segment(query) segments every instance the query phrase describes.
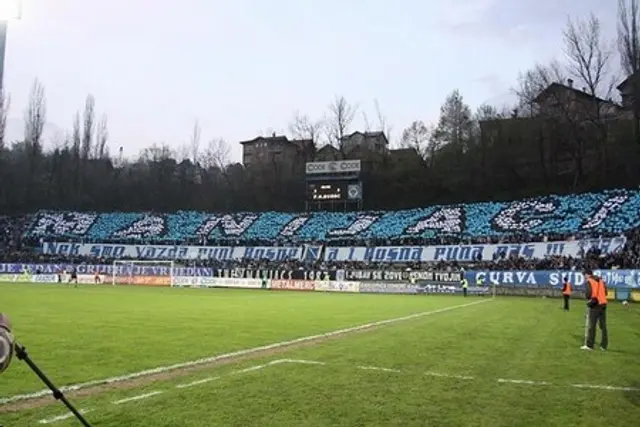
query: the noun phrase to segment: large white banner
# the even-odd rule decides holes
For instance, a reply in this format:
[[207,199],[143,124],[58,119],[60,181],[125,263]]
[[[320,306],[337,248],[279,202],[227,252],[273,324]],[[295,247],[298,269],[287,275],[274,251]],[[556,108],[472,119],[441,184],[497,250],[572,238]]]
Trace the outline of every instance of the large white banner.
[[187,246],[155,245],[96,244],[89,244],[45,242],[42,247],[43,254],[67,256],[90,256],[98,258],[128,258],[142,260],[208,259],[221,261],[236,260],[262,260],[277,261],[300,260],[306,259],[310,261],[319,260],[320,248],[313,246],[285,247],[239,247]]
[[610,254],[622,250],[626,242],[626,238],[622,236],[613,238],[572,241],[527,243],[519,244],[487,244],[465,245],[421,246],[348,247],[326,247],[324,257],[324,261],[411,262],[436,262],[443,261],[448,262],[455,261],[460,262],[491,261],[501,257],[507,258],[513,256],[528,259],[541,259],[552,256],[561,256],[580,257],[590,249],[598,249],[603,254]]

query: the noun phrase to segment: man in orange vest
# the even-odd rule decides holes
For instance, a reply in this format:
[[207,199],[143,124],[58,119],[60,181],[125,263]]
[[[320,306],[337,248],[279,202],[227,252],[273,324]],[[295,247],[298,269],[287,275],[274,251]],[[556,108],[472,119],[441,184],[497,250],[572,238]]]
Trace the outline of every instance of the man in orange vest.
[[562,291],[564,303],[564,309],[565,311],[569,311],[569,302],[572,291],[572,286],[567,277],[564,277],[563,282],[563,286]]
[[602,279],[594,274],[590,269],[585,269],[584,275],[587,281],[585,294],[588,301],[587,306],[589,307],[588,318],[588,329],[585,344],[580,348],[584,350],[593,350],[595,341],[596,327],[596,322],[601,330],[601,350],[606,350],[608,346],[608,336],[606,316],[607,302],[607,290],[606,285]]

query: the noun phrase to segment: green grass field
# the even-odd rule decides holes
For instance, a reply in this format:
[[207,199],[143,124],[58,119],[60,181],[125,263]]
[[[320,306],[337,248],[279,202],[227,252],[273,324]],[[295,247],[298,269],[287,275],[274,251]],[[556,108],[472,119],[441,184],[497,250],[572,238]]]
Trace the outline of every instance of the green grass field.
[[[173,372],[172,376],[123,382],[67,394],[76,407],[87,410],[86,417],[95,426],[561,426],[637,426],[640,420],[640,306],[611,305],[609,313],[610,351],[580,352],[584,331],[584,302],[573,301],[572,311],[564,313],[559,300],[537,299],[463,297],[304,293],[249,290],[171,289],[133,287],[0,284],[0,311],[10,314],[18,340],[26,346],[30,356],[58,386],[108,378],[174,364],[418,313],[422,316],[287,348],[278,348],[195,370]],[[68,426],[79,425],[74,418],[58,419],[69,412],[52,398],[19,405],[12,403],[0,405],[0,423],[3,427],[41,425]],[[0,378],[0,400],[46,388],[24,363],[16,360]]]

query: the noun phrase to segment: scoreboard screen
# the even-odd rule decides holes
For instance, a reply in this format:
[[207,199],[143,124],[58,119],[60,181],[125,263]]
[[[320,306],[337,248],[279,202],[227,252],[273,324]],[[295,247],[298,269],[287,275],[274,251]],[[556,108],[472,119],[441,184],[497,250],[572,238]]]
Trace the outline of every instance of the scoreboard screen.
[[333,181],[331,182],[321,182],[309,183],[307,188],[308,198],[311,201],[316,201],[320,202],[325,201],[343,201],[347,199],[347,192],[346,183]]
[[349,201],[349,202],[361,200],[362,196],[361,195],[362,191],[360,182],[338,181],[317,181],[307,183],[307,193],[308,201],[315,202],[332,202]]

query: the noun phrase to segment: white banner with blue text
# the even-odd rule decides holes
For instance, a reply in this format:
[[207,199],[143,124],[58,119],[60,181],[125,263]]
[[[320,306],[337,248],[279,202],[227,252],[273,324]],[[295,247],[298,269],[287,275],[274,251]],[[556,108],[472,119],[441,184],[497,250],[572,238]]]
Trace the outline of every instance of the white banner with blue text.
[[326,247],[324,257],[324,261],[393,262],[450,262],[454,261],[461,262],[490,261],[515,256],[527,259],[541,259],[551,256],[561,256],[580,257],[589,250],[597,249],[603,254],[610,254],[623,249],[627,239],[622,236],[613,238],[552,242],[545,242],[514,244],[485,244],[463,245],[423,246],[391,246],[369,247]]

